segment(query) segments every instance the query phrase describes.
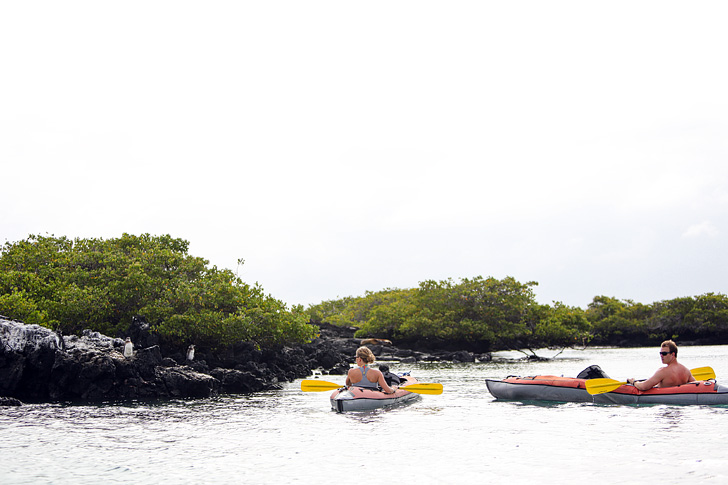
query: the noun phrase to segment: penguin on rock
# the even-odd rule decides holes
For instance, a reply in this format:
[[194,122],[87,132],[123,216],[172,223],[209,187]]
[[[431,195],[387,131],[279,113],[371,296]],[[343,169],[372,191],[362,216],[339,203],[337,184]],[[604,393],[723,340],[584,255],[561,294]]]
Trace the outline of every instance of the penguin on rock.
[[128,358],[132,357],[134,352],[133,349],[134,347],[132,342],[131,341],[130,337],[127,337],[124,345],[124,349],[123,353],[124,357]]

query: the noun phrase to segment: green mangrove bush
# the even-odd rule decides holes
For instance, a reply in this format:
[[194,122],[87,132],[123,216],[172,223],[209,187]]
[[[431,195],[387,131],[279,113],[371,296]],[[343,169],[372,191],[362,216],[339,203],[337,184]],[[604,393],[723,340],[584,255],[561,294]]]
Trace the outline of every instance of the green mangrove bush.
[[73,334],[87,328],[112,336],[122,336],[135,316],[143,316],[162,339],[174,344],[183,345],[190,342],[215,349],[243,340],[256,342],[261,347],[306,343],[316,336],[317,328],[308,324],[308,317],[300,305],[290,309],[282,302],[266,294],[258,284],[248,285],[230,271],[208,266],[208,261],[188,254],[188,242],[168,235],[160,236],[123,234],[119,239],[71,239],[60,237],[32,235],[26,240],[5,244],[0,253],[0,314],[16,319]]
[[358,327],[357,336],[367,336],[407,341],[430,342],[435,346],[469,348],[481,351],[532,348],[548,346],[568,346],[588,341],[590,325],[583,310],[558,303],[553,307],[537,304],[532,288],[536,282],[520,283],[510,276],[501,280],[479,276],[471,279],[465,278],[456,283],[451,279],[440,281],[428,280],[420,283],[417,289],[388,289],[378,292],[368,292],[362,297],[323,302],[308,309],[312,321]]

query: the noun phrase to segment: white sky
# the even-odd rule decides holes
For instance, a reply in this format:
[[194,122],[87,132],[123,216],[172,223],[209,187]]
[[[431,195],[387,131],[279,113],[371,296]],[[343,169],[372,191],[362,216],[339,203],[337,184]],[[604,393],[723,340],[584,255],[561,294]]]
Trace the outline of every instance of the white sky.
[[95,1],[1,2],[0,16],[0,243],[25,239],[31,234],[113,238],[125,233],[169,234],[190,241],[190,253],[235,271],[238,257],[246,259],[239,276],[289,304],[308,304],[390,287],[409,288],[424,280],[484,276],[537,282],[537,300],[585,307],[599,294],[646,303],[709,292],[728,293],[728,87],[728,3],[720,1],[685,2],[665,1],[439,1],[135,1]]

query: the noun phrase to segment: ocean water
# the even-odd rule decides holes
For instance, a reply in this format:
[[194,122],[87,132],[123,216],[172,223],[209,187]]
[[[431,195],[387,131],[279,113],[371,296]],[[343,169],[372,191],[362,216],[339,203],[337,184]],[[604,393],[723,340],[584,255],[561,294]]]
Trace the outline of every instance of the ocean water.
[[[613,379],[646,378],[661,365],[656,348],[569,350],[546,362],[523,362],[518,353],[500,353],[490,363],[390,365],[393,372],[410,371],[423,382],[442,382],[445,390],[441,396],[424,395],[419,402],[385,410],[338,414],[330,410],[329,392],[301,393],[299,381],[286,384],[282,390],[256,394],[163,402],[91,405],[29,404],[19,407],[0,407],[0,484],[227,483],[307,483],[404,480],[419,484],[492,483],[571,483],[598,482],[725,483],[728,479],[725,442],[728,429],[728,406],[636,406],[496,401],[487,391],[484,379],[520,375],[550,374],[573,376],[590,364],[599,364]],[[712,366],[718,377],[728,379],[728,346],[681,347],[678,359],[690,368]],[[343,383],[343,376],[324,376],[325,380]],[[553,356],[555,352],[541,350],[540,355]]]

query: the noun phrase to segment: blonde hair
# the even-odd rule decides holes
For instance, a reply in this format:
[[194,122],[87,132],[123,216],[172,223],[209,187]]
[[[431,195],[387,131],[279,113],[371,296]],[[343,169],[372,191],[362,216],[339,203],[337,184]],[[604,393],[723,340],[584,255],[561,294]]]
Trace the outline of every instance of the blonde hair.
[[356,357],[360,358],[367,364],[371,364],[375,362],[375,357],[371,350],[368,347],[362,346],[357,349],[356,353]]
[[675,357],[677,356],[677,352],[678,352],[677,346],[674,341],[670,340],[665,340],[661,345],[661,347],[667,347],[670,351],[674,353]]

